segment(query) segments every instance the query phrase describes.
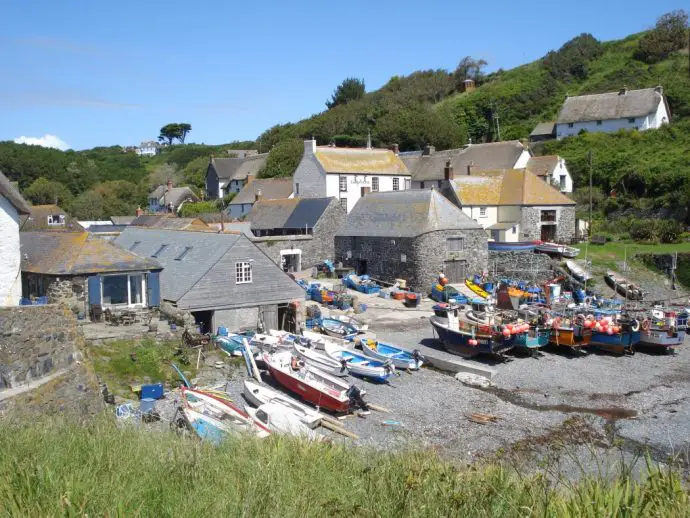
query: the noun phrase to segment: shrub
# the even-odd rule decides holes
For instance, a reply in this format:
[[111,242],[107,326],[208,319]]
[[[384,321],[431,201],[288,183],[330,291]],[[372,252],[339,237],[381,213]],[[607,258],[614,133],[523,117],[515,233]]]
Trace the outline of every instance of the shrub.
[[665,220],[656,220],[656,233],[659,239],[663,243],[675,243],[679,242],[683,231],[683,227],[677,220],[665,219]]
[[681,49],[685,47],[687,43],[688,14],[682,10],[677,10],[666,14],[658,19],[655,28],[647,33],[640,39],[637,50],[634,55],[635,59],[651,64],[657,63],[667,58],[673,52]]

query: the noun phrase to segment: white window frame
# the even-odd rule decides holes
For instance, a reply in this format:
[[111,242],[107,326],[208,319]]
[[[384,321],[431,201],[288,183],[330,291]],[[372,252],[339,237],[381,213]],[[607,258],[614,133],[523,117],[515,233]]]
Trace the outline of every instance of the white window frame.
[[343,175],[339,175],[339,192],[348,192],[347,183],[347,176]]
[[235,284],[247,284],[253,282],[253,273],[252,268],[251,261],[239,261],[235,263]]
[[409,178],[405,178],[404,181],[405,190],[409,190],[411,187],[411,179]]
[[395,191],[400,191],[399,178],[393,178],[392,183],[392,190]]
[[340,197],[339,200],[341,207],[345,208],[347,212],[347,198],[345,197]]
[[479,217],[482,218],[486,218],[487,216],[487,208],[485,207],[479,207]]
[[[47,217],[47,224],[50,226],[63,226],[65,223],[65,216],[61,214],[57,215],[49,215]],[[57,216],[57,222],[53,217]]]
[[[122,273],[104,274],[100,275],[100,296],[101,306],[104,308],[121,308],[125,307],[132,308],[142,308],[147,307],[147,297],[146,272],[120,272]],[[118,304],[104,303],[103,296],[104,291],[103,286],[105,277],[123,276],[127,277],[127,298],[128,300],[126,304]],[[142,303],[132,303],[131,281],[131,277],[141,277],[141,285]]]
[[378,192],[379,190],[379,178],[375,176],[373,177],[372,178],[372,192]]

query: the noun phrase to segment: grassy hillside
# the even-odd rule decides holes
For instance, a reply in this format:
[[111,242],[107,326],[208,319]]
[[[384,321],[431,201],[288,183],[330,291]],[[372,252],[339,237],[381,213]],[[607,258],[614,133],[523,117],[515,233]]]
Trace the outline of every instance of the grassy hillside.
[[84,426],[44,421],[24,426],[1,424],[0,429],[0,449],[11,454],[0,455],[0,508],[6,516],[277,516],[287,517],[342,516],[690,516],[690,501],[678,475],[670,470],[651,469],[643,483],[632,480],[624,473],[612,480],[601,474],[599,478],[586,478],[575,484],[540,475],[526,475],[494,465],[457,468],[429,452],[415,451],[392,455],[324,444],[309,444],[277,437],[261,442],[249,439],[226,441],[220,448],[167,433],[147,433],[134,427],[118,427],[106,420]]

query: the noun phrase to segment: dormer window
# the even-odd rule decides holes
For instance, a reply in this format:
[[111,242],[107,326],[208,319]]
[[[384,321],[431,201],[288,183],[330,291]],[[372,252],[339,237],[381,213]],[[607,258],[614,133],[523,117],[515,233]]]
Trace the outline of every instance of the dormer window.
[[64,226],[65,222],[65,216],[63,215],[48,215],[47,218],[47,224],[50,226]]

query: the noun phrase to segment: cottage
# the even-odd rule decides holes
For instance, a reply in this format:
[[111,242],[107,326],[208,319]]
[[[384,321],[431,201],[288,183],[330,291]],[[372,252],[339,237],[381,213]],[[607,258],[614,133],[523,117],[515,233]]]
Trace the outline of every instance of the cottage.
[[249,213],[256,201],[261,200],[285,199],[293,197],[293,183],[291,178],[270,178],[264,179],[250,180],[232,200],[228,205],[227,211],[230,218],[237,219],[242,217]]
[[561,193],[571,193],[573,190],[573,180],[566,166],[565,160],[559,156],[555,155],[547,155],[549,156],[531,157],[528,162],[525,169],[558,189]]
[[386,149],[362,148],[339,148],[332,146],[316,146],[316,140],[306,140],[304,144],[304,154],[293,176],[294,185],[293,192],[296,197],[336,197],[348,213],[367,192],[382,192],[410,189],[410,173],[395,151]]
[[0,171],[0,306],[11,306],[18,305],[21,297],[20,254],[20,240],[19,236],[20,218],[30,213],[31,208],[4,174]]
[[243,234],[232,234],[162,230],[142,228],[130,226],[114,242],[120,246],[142,256],[154,259],[164,266],[161,276],[161,298],[164,303],[179,311],[190,312],[203,329],[209,331],[221,326],[234,330],[244,327],[255,327],[260,323],[266,328],[279,328],[285,318],[289,302],[296,300],[304,300],[305,292],[268,257]]
[[206,192],[210,199],[221,198],[230,193],[239,193],[246,184],[256,177],[265,164],[269,153],[260,154],[255,150],[231,150],[235,157],[222,158],[210,157],[206,175]]
[[148,195],[148,210],[153,213],[162,212],[177,213],[184,203],[189,202],[198,202],[199,199],[189,186],[174,188],[172,180],[168,180],[167,185],[158,187]]
[[413,289],[427,293],[440,272],[444,272],[451,282],[463,282],[468,274],[486,271],[488,254],[486,233],[479,224],[471,219],[435,189],[366,194],[348,215],[344,227],[337,232],[335,240],[336,260],[356,268],[357,273],[366,274],[386,282],[393,282],[397,278],[405,279]]
[[642,131],[650,129],[657,129],[670,121],[670,110],[661,85],[657,87],[637,90],[628,90],[625,86],[617,92],[569,97],[565,101],[556,121],[556,136],[559,140],[568,136],[577,135],[582,131],[595,132],[613,132],[623,129],[636,129]]
[[140,156],[148,156],[146,157],[154,156],[160,153],[163,146],[159,143],[155,141],[142,141],[139,147],[135,148],[136,154]]
[[541,142],[548,140],[552,140],[556,138],[556,125],[555,121],[551,121],[547,122],[541,122],[536,125],[534,129],[530,134],[529,139],[530,143],[534,143]]
[[252,241],[287,272],[295,273],[313,266],[325,259],[334,259],[334,239],[336,232],[345,222],[346,212],[336,198],[291,198],[293,199],[261,200],[255,204],[248,216],[254,238]]
[[464,174],[469,171],[522,168],[526,167],[531,155],[530,151],[518,140],[478,144],[471,144],[459,149],[452,149],[437,152],[434,146],[426,146],[424,150],[420,152],[401,153],[402,158],[411,174],[413,189],[427,189],[433,186],[440,187],[444,179],[443,170],[449,159],[455,171],[460,174]]
[[25,298],[47,297],[49,303],[62,302],[79,311],[95,316],[107,309],[142,309],[159,305],[159,273],[163,267],[153,259],[145,258],[84,232],[21,232],[22,268],[22,291]]
[[31,207],[31,212],[20,219],[20,230],[24,232],[29,231],[70,231],[83,232],[84,228],[77,220],[65,212],[63,209],[56,205],[52,204],[48,205],[35,205]]
[[468,216],[479,223],[486,230],[494,241],[514,242],[528,240],[569,243],[576,238],[575,202],[533,174],[523,169],[514,169],[472,172],[472,174],[455,176],[451,164],[445,167],[445,178],[441,191]]

